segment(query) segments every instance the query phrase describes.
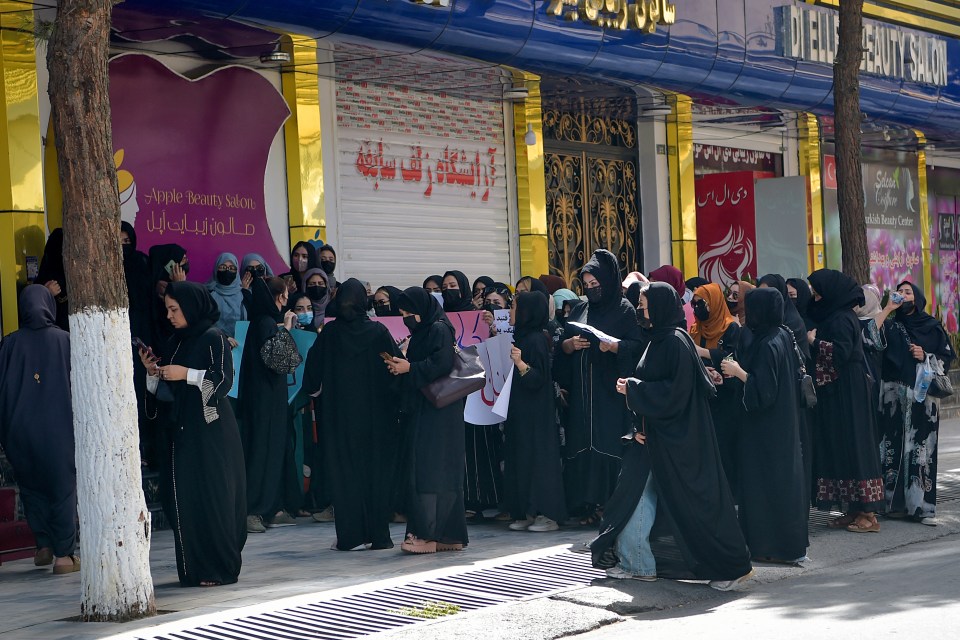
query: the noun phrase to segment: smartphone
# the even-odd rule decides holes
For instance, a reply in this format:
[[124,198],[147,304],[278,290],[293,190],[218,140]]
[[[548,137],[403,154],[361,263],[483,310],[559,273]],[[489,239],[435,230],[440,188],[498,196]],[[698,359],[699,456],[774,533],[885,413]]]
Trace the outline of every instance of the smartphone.
[[382,352],[378,355],[386,362],[392,362],[393,358],[393,356],[386,352]]
[[141,350],[145,351],[151,359],[156,359],[156,356],[152,353],[152,348],[145,344],[141,339],[137,337],[132,337],[132,343],[133,347],[139,352]]
[[168,275],[172,277],[172,271],[174,267],[178,264],[177,262],[171,259],[164,267],[164,268]]

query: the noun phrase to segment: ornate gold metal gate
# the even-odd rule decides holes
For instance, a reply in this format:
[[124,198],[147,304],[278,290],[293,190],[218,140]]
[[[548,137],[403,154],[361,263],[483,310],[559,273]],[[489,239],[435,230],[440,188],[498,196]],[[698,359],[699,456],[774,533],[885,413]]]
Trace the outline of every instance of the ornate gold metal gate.
[[632,118],[591,115],[582,101],[578,110],[545,109],[543,115],[549,256],[551,273],[562,276],[576,292],[581,292],[579,272],[594,250],[600,248],[611,250],[628,272],[637,269],[642,262],[636,129]]

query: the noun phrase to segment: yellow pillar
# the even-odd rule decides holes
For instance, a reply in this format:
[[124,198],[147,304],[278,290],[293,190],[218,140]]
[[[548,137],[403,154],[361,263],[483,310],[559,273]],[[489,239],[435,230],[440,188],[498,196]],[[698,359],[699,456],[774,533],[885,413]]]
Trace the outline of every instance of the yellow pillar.
[[[549,264],[542,122],[542,107],[539,77],[525,72],[514,71],[515,82],[522,81],[529,91],[526,100],[514,104],[514,130],[517,189],[521,274],[535,277],[549,273]],[[534,145],[526,144],[525,138],[530,126],[537,138]]]
[[23,6],[20,2],[0,1],[0,104],[0,309],[3,333],[9,333],[18,328],[17,298],[19,290],[27,281],[27,258],[34,258],[39,261],[45,242],[42,159],[35,49],[32,27],[32,11],[22,12]]
[[820,143],[818,120],[814,114],[803,113],[798,115],[799,149],[799,161],[800,175],[807,177],[807,227],[808,265],[811,272],[825,267],[825,254]]
[[922,264],[924,284],[924,291],[928,304],[926,311],[930,313],[935,288],[932,279],[932,269],[931,222],[929,208],[925,150],[926,140],[925,135],[918,130],[914,130],[918,144],[918,195],[920,210],[921,251],[923,258]]
[[671,231],[673,265],[682,271],[686,279],[698,275],[696,232],[696,201],[693,158],[694,153],[692,113],[692,98],[681,94],[667,94],[666,101],[673,111],[666,121],[670,185]]
[[326,234],[324,178],[322,154],[321,123],[319,106],[317,44],[313,39],[296,35],[284,35],[281,39],[281,50],[290,54],[292,65],[282,68],[281,79],[282,93],[291,111],[291,115],[284,125],[284,131],[290,240],[291,247],[299,241],[323,241]]

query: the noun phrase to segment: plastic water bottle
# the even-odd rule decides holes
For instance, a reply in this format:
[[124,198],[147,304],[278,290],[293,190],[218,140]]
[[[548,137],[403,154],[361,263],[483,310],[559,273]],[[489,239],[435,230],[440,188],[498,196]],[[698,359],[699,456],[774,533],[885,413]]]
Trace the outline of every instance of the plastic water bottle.
[[924,402],[931,382],[934,376],[933,370],[926,366],[918,367],[917,377],[914,389],[915,397],[915,401],[920,403]]

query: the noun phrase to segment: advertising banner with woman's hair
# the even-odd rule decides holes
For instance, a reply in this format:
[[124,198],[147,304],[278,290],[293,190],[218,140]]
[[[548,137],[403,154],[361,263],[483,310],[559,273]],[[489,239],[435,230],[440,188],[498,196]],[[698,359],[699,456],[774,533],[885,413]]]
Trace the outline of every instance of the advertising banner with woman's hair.
[[696,221],[699,276],[725,287],[747,275],[757,278],[754,172],[735,172],[706,175],[696,180]]

